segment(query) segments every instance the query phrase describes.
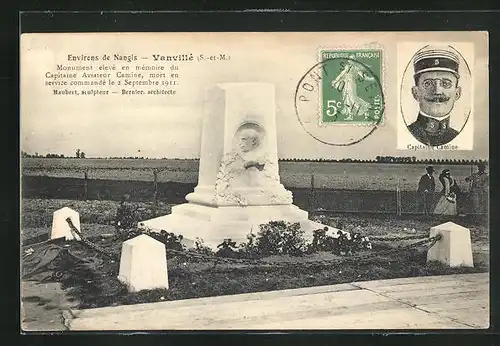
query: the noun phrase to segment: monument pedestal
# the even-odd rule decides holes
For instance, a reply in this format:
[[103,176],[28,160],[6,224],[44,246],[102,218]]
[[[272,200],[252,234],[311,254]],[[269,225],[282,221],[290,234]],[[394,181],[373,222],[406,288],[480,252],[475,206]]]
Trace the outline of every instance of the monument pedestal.
[[197,238],[201,238],[207,246],[214,248],[225,239],[230,238],[237,243],[247,241],[247,235],[252,231],[256,236],[260,229],[259,225],[272,221],[299,222],[307,238],[312,238],[312,231],[326,226],[308,220],[308,213],[294,205],[292,195],[280,182],[278,164],[276,123],[275,114],[275,92],[273,84],[257,83],[227,83],[218,85],[207,91],[203,117],[198,184],[194,191],[186,196],[187,203],[173,207],[171,214],[138,223],[140,228],[159,232],[162,230],[183,236],[188,247]]
[[[311,239],[314,230],[326,227],[327,226],[308,220],[308,212],[301,209],[294,205],[252,206],[229,206],[213,207],[189,203],[173,206],[171,214],[144,221],[139,224],[140,228],[158,232],[163,230],[177,234],[182,234],[184,238],[184,244],[188,247],[192,247],[196,238],[202,238],[205,245],[214,249],[225,239],[230,238],[237,243],[246,242],[249,232],[257,235],[260,229],[259,225],[274,221],[299,222],[307,240]],[[330,231],[338,231],[330,227]]]

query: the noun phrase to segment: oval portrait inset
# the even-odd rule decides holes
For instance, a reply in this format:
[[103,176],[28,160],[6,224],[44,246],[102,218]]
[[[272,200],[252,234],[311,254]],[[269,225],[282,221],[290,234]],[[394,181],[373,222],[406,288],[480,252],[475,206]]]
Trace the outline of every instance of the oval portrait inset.
[[427,146],[437,147],[450,143],[457,137],[467,124],[471,111],[471,73],[467,62],[459,51],[451,45],[427,45],[416,51],[403,74],[400,93],[400,104],[402,117],[408,132],[419,142]]

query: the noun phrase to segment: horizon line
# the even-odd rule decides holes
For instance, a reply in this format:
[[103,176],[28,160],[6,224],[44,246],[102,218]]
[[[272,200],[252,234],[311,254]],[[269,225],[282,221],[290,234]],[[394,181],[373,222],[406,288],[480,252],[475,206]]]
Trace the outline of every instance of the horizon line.
[[[20,156],[21,159],[31,158],[42,159],[70,159],[87,160],[91,159],[108,160],[200,160],[200,157],[161,157],[163,158],[155,157],[92,157],[79,158],[74,156],[54,157],[48,157],[39,155],[41,156],[34,156],[24,157]],[[296,157],[292,158],[286,157],[282,158],[278,158],[278,160],[303,161],[334,161],[339,162],[347,160],[354,161],[370,161],[382,163],[389,158],[393,158],[397,159],[404,158],[410,159],[414,156],[403,156],[381,155],[382,160],[378,160],[375,158],[351,158],[347,157],[343,158],[308,158]],[[424,161],[488,161],[489,158],[480,157],[470,158],[414,158],[416,159],[408,162],[400,162],[403,163],[418,163]],[[399,162],[391,162],[395,164]]]

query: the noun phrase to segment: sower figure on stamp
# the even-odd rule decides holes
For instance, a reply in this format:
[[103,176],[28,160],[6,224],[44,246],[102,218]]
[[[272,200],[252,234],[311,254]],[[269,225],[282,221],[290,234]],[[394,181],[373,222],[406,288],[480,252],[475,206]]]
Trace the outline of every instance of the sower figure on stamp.
[[461,97],[461,88],[459,85],[459,60],[457,55],[450,50],[429,48],[421,52],[417,53],[414,59],[414,77],[415,85],[412,89],[413,98],[419,103],[419,113],[415,122],[409,125],[408,129],[415,138],[420,142],[426,145],[435,146],[443,145],[450,142],[458,135],[458,131],[450,127],[450,118],[455,102]]
[[[367,120],[371,104],[358,96],[358,81],[374,81],[374,78],[366,73],[360,65],[354,63],[350,60],[346,60],[345,64],[341,65],[342,69],[341,73],[333,80],[331,86],[342,93],[342,101],[344,106],[342,109],[342,114],[346,116],[345,120],[352,120],[355,115],[363,116]],[[354,58],[354,55],[349,58]]]
[[423,211],[424,215],[429,215],[431,212],[431,207],[433,194],[435,191],[435,180],[433,175],[434,169],[431,165],[426,168],[426,174],[422,175],[419,181],[418,186],[418,192],[420,196],[420,204]]
[[485,213],[487,210],[488,199],[489,179],[488,175],[485,171],[486,167],[484,163],[478,163],[478,172],[471,175],[465,178],[465,182],[466,181],[471,183],[470,191],[473,209],[473,213],[476,215]]

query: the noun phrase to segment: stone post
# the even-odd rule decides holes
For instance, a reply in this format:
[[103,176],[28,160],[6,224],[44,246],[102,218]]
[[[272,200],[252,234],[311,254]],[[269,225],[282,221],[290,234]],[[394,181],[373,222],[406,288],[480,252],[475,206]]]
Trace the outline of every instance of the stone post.
[[469,229],[456,224],[452,222],[445,222],[447,223],[432,227],[430,231],[430,238],[440,234],[442,238],[428,250],[427,257],[427,262],[432,261],[438,261],[445,264],[450,267],[474,267],[473,260],[470,233]]
[[123,242],[120,263],[118,279],[127,285],[129,292],[134,292],[159,288],[169,289],[168,278],[166,251],[164,244],[144,234]]
[[80,222],[79,213],[67,207],[65,207],[58,210],[53,213],[53,219],[52,226],[50,234],[50,239],[55,239],[65,237],[66,240],[74,240],[72,239],[80,240],[80,237],[72,232],[70,227],[66,220],[68,218],[70,218],[75,228],[81,232],[80,226]]

